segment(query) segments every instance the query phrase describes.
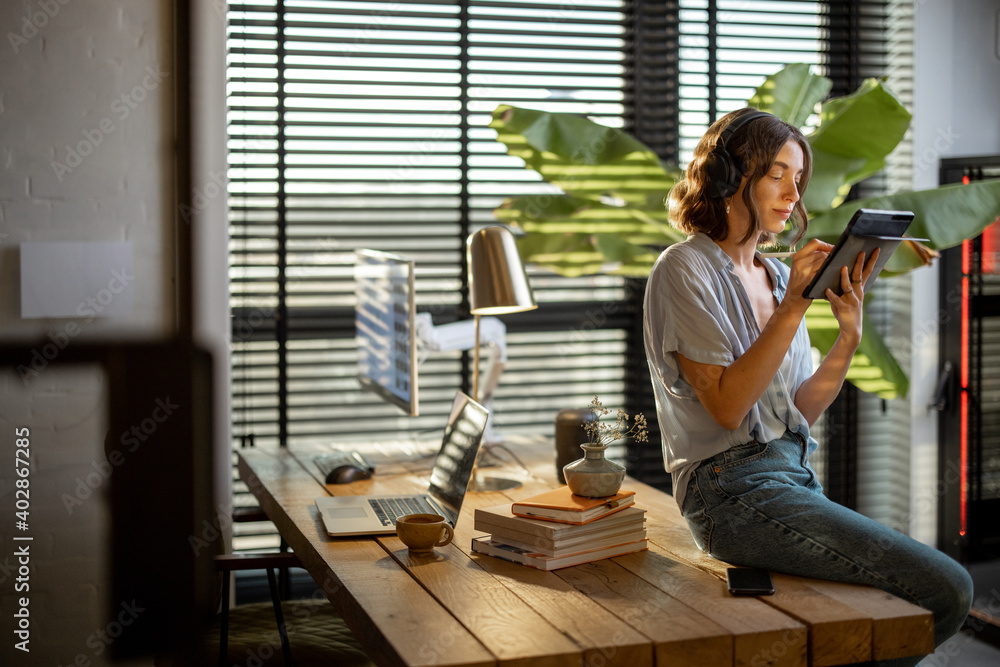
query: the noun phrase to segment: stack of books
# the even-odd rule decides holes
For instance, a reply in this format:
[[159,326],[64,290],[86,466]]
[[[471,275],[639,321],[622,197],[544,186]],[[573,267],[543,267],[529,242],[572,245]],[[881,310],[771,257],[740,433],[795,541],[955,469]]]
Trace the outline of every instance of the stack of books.
[[475,529],[490,534],[473,539],[471,550],[544,570],[552,570],[648,549],[645,527],[645,510],[634,506],[634,492],[621,492],[615,496],[604,498],[587,498],[575,495],[566,486],[510,504],[475,510]]

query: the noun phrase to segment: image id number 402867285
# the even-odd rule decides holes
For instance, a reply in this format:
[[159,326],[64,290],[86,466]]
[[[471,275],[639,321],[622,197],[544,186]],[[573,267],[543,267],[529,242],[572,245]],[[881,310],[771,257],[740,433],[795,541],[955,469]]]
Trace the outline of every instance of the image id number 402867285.
[[16,435],[15,464],[16,485],[15,502],[15,527],[21,531],[27,531],[30,506],[30,495],[29,491],[30,483],[30,432],[28,428],[18,428],[14,430]]
[[30,627],[29,595],[30,587],[30,542],[32,538],[28,534],[30,511],[30,432],[27,427],[15,428],[15,510],[14,525],[18,532],[14,534],[14,559],[17,565],[17,575],[15,579],[14,590],[17,595],[16,602],[16,610],[13,615],[16,624],[14,632],[16,639],[14,648],[29,653]]

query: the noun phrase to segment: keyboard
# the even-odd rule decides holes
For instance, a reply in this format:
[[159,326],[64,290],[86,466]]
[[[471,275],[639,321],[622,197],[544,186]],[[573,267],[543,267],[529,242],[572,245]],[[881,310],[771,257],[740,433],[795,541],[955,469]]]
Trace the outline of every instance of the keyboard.
[[392,498],[369,498],[369,503],[383,526],[394,526],[396,518],[409,514],[426,513],[433,514],[437,513],[422,496],[417,496],[412,497]]

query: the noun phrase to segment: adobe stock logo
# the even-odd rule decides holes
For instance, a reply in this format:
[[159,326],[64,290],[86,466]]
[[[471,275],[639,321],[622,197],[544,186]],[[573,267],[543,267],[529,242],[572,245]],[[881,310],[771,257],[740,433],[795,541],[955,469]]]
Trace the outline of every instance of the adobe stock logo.
[[62,6],[69,4],[70,0],[39,0],[36,4],[39,9],[35,11],[29,10],[28,14],[22,17],[20,33],[8,32],[7,36],[15,54],[19,53],[20,48],[25,45],[38,34],[40,30],[46,27],[51,19],[55,18]]
[[135,86],[129,91],[118,96],[109,106],[112,114],[101,119],[94,128],[82,130],[83,138],[72,145],[65,145],[65,156],[62,161],[55,160],[50,164],[59,182],[61,182],[78,167],[103,143],[104,139],[118,129],[114,118],[123,123],[139,105],[145,101],[150,93],[156,90],[169,72],[162,71],[158,64],[155,68],[151,66],[146,67],[146,75],[140,84]]

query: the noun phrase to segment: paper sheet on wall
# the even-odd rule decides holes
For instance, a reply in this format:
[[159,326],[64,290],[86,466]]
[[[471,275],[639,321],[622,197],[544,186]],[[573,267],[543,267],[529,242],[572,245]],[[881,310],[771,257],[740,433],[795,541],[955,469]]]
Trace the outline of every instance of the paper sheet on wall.
[[126,317],[131,314],[135,278],[132,267],[131,242],[25,242],[20,245],[21,318],[69,318]]

